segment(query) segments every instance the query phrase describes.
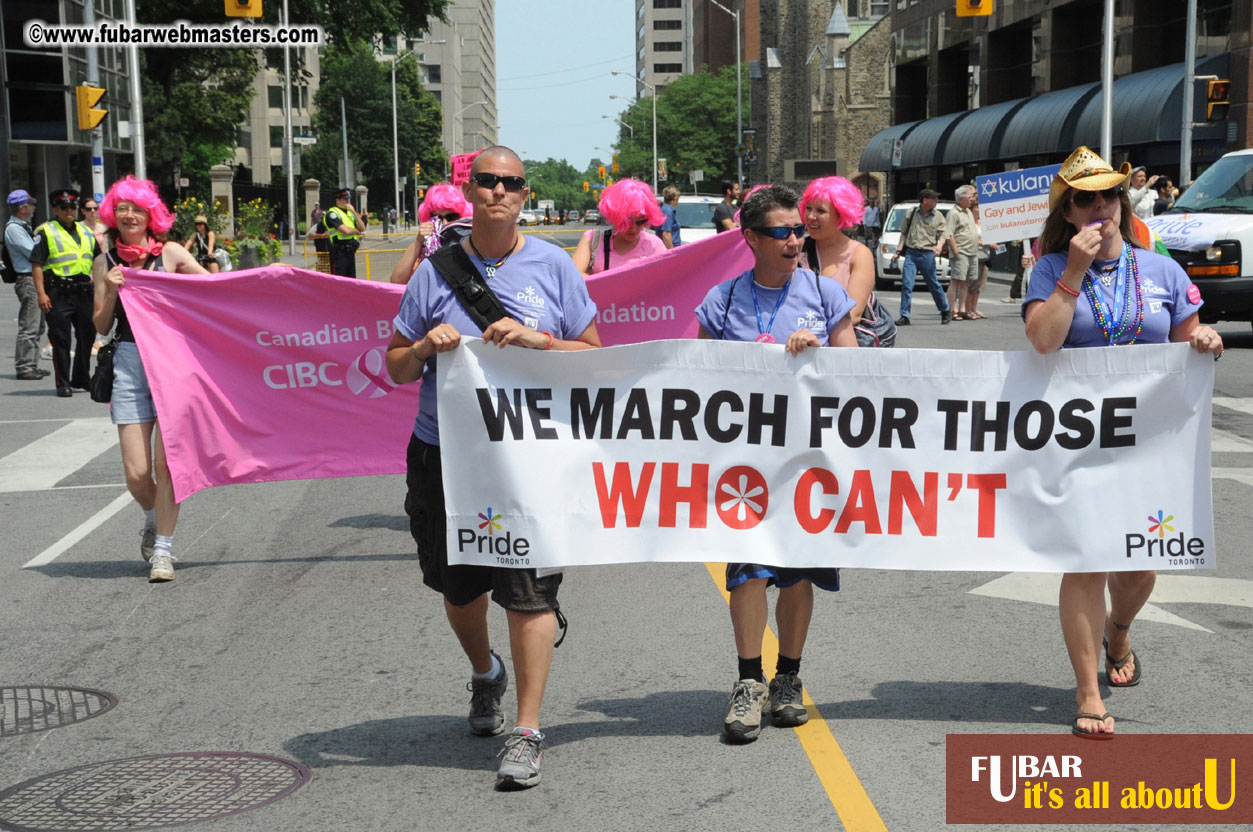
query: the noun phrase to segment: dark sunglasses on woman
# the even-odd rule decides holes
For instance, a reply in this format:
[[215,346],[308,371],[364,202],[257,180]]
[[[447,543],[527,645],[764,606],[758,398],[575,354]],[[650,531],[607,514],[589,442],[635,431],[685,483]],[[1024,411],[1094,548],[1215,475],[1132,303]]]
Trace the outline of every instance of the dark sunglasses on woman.
[[1124,192],[1123,186],[1117,186],[1101,191],[1087,191],[1081,190],[1077,191],[1072,198],[1072,203],[1078,207],[1085,208],[1093,204],[1098,193],[1102,196],[1103,200],[1107,202],[1118,200]]
[[438,218],[446,222],[452,222],[460,219],[460,215],[456,213],[449,212],[449,213],[434,215]]
[[772,238],[778,240],[786,240],[790,236],[794,234],[799,239],[804,239],[806,232],[806,227],[803,223],[795,226],[782,226],[764,227],[752,229],[755,232]]
[[523,190],[526,186],[526,177],[509,175],[501,176],[490,173],[475,173],[471,178],[477,186],[490,190],[495,188],[498,183],[503,183],[505,190],[511,192],[517,192]]

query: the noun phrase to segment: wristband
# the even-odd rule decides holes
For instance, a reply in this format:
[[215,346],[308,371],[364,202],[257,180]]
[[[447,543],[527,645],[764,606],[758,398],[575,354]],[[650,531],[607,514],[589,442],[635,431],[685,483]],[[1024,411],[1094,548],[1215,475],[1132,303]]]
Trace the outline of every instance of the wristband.
[[417,353],[417,344],[412,344],[409,349],[412,357],[420,364],[424,363]]
[[550,349],[555,341],[554,337],[550,331],[544,331],[540,333],[547,336],[548,340],[545,346],[541,348],[541,349],[546,351]]
[[1079,290],[1071,288],[1059,279],[1056,284],[1056,288],[1061,289],[1066,294],[1073,298],[1078,298],[1081,294]]

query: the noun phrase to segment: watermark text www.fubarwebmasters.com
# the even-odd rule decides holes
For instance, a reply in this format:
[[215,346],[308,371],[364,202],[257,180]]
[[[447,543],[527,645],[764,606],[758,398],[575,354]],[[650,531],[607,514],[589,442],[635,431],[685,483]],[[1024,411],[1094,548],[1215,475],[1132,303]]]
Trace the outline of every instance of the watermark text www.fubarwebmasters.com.
[[23,40],[28,47],[41,48],[67,46],[89,46],[204,47],[314,46],[323,44],[323,28],[315,25],[292,24],[286,26],[235,22],[223,24],[195,24],[182,20],[162,25],[133,25],[123,22],[102,22],[92,26],[53,25],[41,20],[32,20],[23,25]]

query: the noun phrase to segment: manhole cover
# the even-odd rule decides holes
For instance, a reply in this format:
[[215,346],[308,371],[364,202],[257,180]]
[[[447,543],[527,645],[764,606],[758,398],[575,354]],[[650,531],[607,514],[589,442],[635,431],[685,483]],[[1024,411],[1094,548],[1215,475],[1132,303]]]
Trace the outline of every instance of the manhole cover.
[[111,694],[99,690],[38,686],[22,687],[0,687],[0,737],[5,737],[37,732],[76,723],[103,714],[116,706],[118,699]]
[[150,830],[207,821],[266,806],[293,793],[311,779],[310,770],[299,763],[267,755],[225,752],[196,752],[142,757],[91,764],[44,775],[0,792],[0,829],[22,832],[93,832],[97,830]]

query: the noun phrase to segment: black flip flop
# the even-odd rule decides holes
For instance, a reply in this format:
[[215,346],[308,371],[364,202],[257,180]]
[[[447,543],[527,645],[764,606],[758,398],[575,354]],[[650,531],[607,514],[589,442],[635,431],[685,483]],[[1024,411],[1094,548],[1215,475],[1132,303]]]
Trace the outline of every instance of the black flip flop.
[[1111,739],[1116,735],[1112,732],[1090,732],[1081,730],[1078,725],[1079,719],[1090,719],[1102,722],[1108,718],[1112,718],[1112,714],[1107,712],[1101,715],[1091,713],[1081,712],[1074,717],[1072,725],[1072,734],[1088,739],[1097,740],[1106,740]]
[[1125,688],[1136,686],[1140,683],[1142,667],[1141,662],[1133,650],[1129,650],[1128,654],[1116,661],[1111,658],[1107,651],[1105,655],[1105,662],[1116,670],[1122,669],[1128,661],[1134,661],[1134,669],[1132,678],[1124,682],[1117,682],[1110,677],[1107,669],[1107,682],[1110,687]]

